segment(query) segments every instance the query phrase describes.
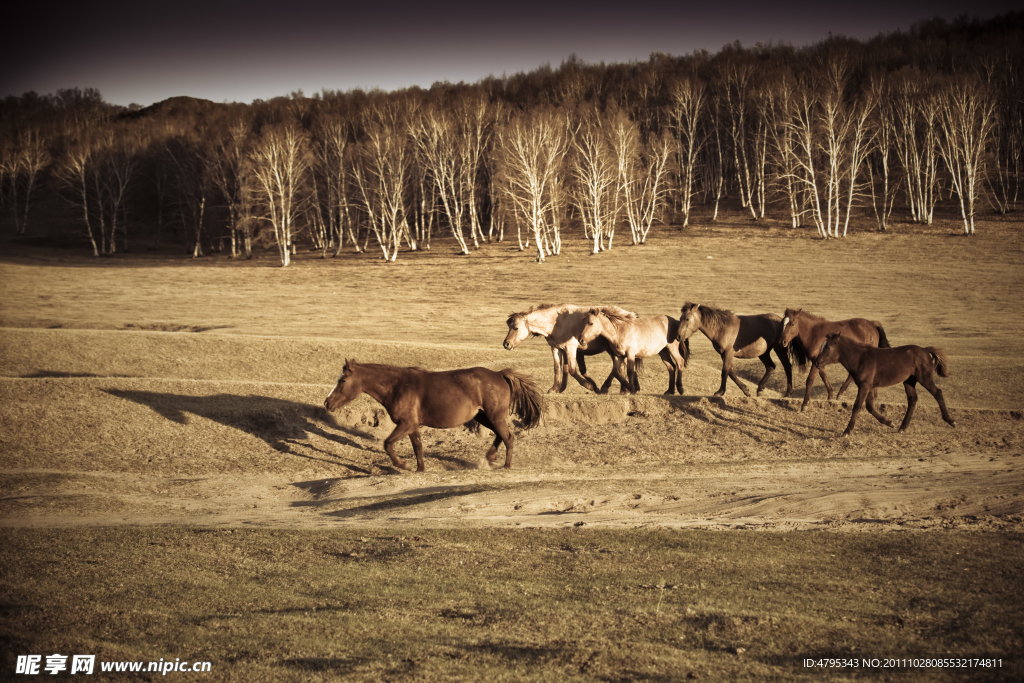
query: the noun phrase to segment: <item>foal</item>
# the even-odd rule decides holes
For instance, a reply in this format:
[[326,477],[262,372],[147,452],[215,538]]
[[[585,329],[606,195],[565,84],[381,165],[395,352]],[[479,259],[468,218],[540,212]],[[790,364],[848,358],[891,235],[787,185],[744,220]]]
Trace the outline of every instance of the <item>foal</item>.
[[923,385],[937,400],[943,420],[955,428],[955,423],[945,404],[942,391],[933,382],[933,369],[942,377],[948,377],[948,362],[945,352],[940,348],[909,345],[892,348],[878,348],[843,337],[839,332],[827,335],[825,344],[814,363],[815,368],[820,369],[831,363],[839,362],[849,371],[858,388],[858,392],[849,423],[842,436],[848,436],[854,429],[858,414],[865,405],[870,413],[882,424],[889,426],[893,424],[876,410],[874,404],[877,388],[895,385],[900,382],[904,383],[908,401],[906,413],[898,432],[903,433],[909,425],[917,403],[916,383]]

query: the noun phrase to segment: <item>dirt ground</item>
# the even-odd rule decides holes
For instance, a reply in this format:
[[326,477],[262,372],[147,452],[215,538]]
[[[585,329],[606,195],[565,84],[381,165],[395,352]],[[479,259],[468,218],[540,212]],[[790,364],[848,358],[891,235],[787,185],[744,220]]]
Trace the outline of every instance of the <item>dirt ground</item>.
[[[96,261],[83,252],[9,243],[0,260],[0,524],[7,526],[201,525],[320,526],[638,526],[875,531],[910,529],[1024,529],[1024,319],[1019,310],[1024,273],[1019,224],[993,223],[972,240],[942,230],[856,235],[826,244],[779,228],[699,229],[655,236],[650,244],[590,257],[581,244],[543,265],[501,243],[462,258],[440,248],[385,264],[372,254],[321,260],[311,253],[286,270],[267,259],[241,264],[217,257],[194,261],[166,254],[132,254]],[[951,378],[939,379],[957,426],[943,424],[934,400],[923,391],[909,432],[900,436],[864,412],[852,437],[841,438],[855,393],[829,403],[819,382],[807,412],[799,412],[806,373],[794,368],[794,391],[787,400],[781,367],[760,399],[743,397],[731,382],[725,398],[714,398],[721,362],[705,338],[695,337],[684,397],[663,397],[666,375],[659,361],[648,363],[639,396],[594,396],[571,380],[566,394],[545,396],[541,426],[518,434],[513,470],[479,468],[491,437],[488,431],[424,429],[427,473],[399,473],[391,468],[381,445],[392,424],[382,408],[365,396],[331,416],[321,406],[345,358],[440,369],[477,365],[526,371],[545,390],[551,383],[551,356],[539,338],[510,353],[501,348],[507,314],[545,301],[620,305],[642,314],[676,314],[684,301],[699,301],[750,313],[801,307],[832,319],[860,316],[880,320],[893,344],[941,345],[950,353]],[[906,406],[902,386],[881,391],[885,412],[898,421]],[[763,370],[757,360],[740,363],[740,376],[755,383]],[[602,381],[611,366],[606,358],[591,361],[592,375]],[[836,386],[846,374],[837,365],[829,371]],[[407,440],[398,452],[413,458]]]

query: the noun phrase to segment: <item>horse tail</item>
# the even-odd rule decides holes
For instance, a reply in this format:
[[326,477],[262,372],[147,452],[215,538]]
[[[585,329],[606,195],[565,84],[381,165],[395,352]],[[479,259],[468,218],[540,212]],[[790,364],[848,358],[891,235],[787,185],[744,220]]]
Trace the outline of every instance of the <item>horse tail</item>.
[[642,357],[635,357],[635,363],[634,367],[638,376],[643,375],[644,366]]
[[792,364],[798,366],[802,372],[805,368],[810,358],[806,348],[799,337],[794,337],[788,346],[788,353]]
[[511,389],[511,398],[509,406],[509,411],[519,416],[522,420],[524,427],[528,429],[538,425],[541,417],[541,397],[531,377],[518,373],[511,369],[507,368],[499,371]]
[[948,357],[943,349],[936,347],[928,347],[924,349],[931,355],[934,360],[936,366],[936,370],[940,377],[949,377],[949,372],[948,366],[949,364]]
[[889,341],[881,324],[876,321],[872,323],[876,328],[879,336],[878,348],[891,348],[891,345]]
[[680,353],[683,359],[684,363],[684,368],[688,366],[690,355],[690,350],[689,337],[680,344]]

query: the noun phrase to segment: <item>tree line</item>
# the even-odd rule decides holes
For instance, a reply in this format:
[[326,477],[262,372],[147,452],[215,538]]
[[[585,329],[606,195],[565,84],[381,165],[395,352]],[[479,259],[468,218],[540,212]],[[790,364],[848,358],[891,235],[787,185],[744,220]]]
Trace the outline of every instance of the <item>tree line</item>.
[[594,253],[611,249],[618,229],[630,244],[643,244],[656,224],[689,225],[697,205],[714,221],[724,199],[736,203],[756,221],[770,214],[827,239],[845,237],[856,214],[883,232],[895,210],[911,221],[930,224],[939,199],[954,200],[968,235],[980,211],[1013,212],[1020,199],[1024,134],[1024,12],[991,20],[934,20],[866,41],[831,36],[809,47],[730,44],[714,54],[702,51],[681,57],[655,53],[645,62],[589,65],[572,56],[555,69],[546,65],[527,73],[396,91],[296,93],[250,104],[220,104],[181,96],[145,108],[110,106],[95,89],[68,88],[51,95],[26,94],[0,102],[0,198],[18,234],[26,233],[40,204],[62,202],[67,223],[87,238],[95,256],[115,254],[132,241],[173,239],[195,257],[214,250],[249,259],[256,245],[274,246],[284,266],[301,246],[327,253],[378,251],[391,262],[404,250],[429,249],[435,235],[449,236],[464,255],[486,241],[512,240],[541,261],[560,252],[564,233],[581,235]]

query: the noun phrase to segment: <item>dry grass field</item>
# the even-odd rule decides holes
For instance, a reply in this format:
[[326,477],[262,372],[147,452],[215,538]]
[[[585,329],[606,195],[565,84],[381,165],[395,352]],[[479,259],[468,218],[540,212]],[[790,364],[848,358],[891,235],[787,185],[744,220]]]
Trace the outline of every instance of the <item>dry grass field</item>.
[[[775,225],[746,222],[655,234],[648,244],[590,256],[582,242],[569,242],[564,254],[539,265],[506,241],[460,258],[440,239],[429,253],[405,254],[389,265],[372,253],[323,260],[311,252],[283,270],[269,254],[250,262],[143,252],[96,260],[83,251],[9,243],[0,257],[0,516],[6,559],[27,558],[24,567],[1,583],[7,656],[31,646],[91,648],[125,657],[178,656],[169,644],[203,651],[222,666],[213,678],[258,680],[405,679],[668,680],[696,676],[744,679],[833,678],[830,674],[802,669],[794,646],[814,637],[813,652],[995,654],[1022,652],[1019,564],[1024,523],[1024,239],[1018,222],[989,220],[974,238],[958,236],[954,224],[862,234],[825,243]],[[387,652],[346,659],[311,645],[275,660],[274,645],[245,641],[262,655],[231,654],[229,613],[266,615],[272,606],[247,607],[244,599],[217,607],[218,637],[169,635],[158,628],[118,650],[119,635],[86,625],[86,641],[53,634],[42,617],[18,610],[39,598],[44,575],[60,584],[88,580],[77,601],[107,590],[93,571],[66,558],[121,546],[129,559],[169,545],[194,547],[199,558],[240,552],[280,577],[297,546],[325,544],[329,532],[349,557],[363,557],[375,574],[392,565],[460,575],[465,582],[448,588],[473,595],[473,569],[404,556],[396,548],[460,548],[488,567],[500,566],[500,548],[517,553],[552,547],[551,566],[537,550],[537,595],[558,595],[558,577],[586,552],[595,580],[583,588],[567,577],[565,609],[594,604],[608,574],[653,571],[629,589],[658,605],[621,603],[594,617],[592,638],[650,638],[663,610],[674,615],[671,629],[705,634],[650,654],[657,670],[581,656],[580,638],[556,632],[557,648],[517,654],[510,642],[457,655],[402,649],[405,664],[388,668]],[[617,304],[643,315],[676,314],[685,301],[705,302],[746,314],[800,307],[832,319],[860,316],[881,321],[893,345],[942,346],[950,356],[951,377],[937,380],[958,426],[943,424],[934,399],[922,390],[913,424],[903,436],[864,413],[852,437],[840,439],[856,390],[830,403],[819,381],[807,412],[799,413],[806,373],[794,368],[794,394],[786,400],[781,366],[760,398],[744,398],[733,384],[717,399],[720,359],[703,335],[694,337],[683,397],[665,397],[666,376],[660,362],[648,362],[639,396],[591,395],[572,380],[564,395],[545,395],[541,426],[519,433],[512,471],[477,469],[491,433],[424,429],[427,473],[397,473],[382,449],[391,424],[382,408],[365,396],[330,417],[321,406],[345,359],[442,369],[479,365],[527,372],[545,390],[552,381],[551,355],[542,339],[530,340],[511,353],[502,348],[508,314],[544,302]],[[945,629],[892,632],[886,616],[876,618],[878,634],[842,631],[841,609],[812,602],[773,608],[778,594],[763,577],[733,584],[762,602],[711,609],[693,594],[665,596],[665,583],[693,587],[695,579],[665,554],[680,544],[711,544],[700,553],[755,553],[765,563],[787,563],[787,538],[801,583],[782,592],[831,591],[812,584],[818,554],[849,553],[846,590],[857,596],[925,567],[951,562],[944,548],[977,555],[968,587],[963,572],[866,598],[870,605],[905,604],[908,614],[943,614]],[[456,650],[452,626],[491,628],[482,596],[469,606],[454,599],[436,608]],[[884,411],[896,420],[906,408],[903,387],[880,390]],[[372,614],[408,640],[420,628],[390,615],[393,603]],[[654,615],[638,632],[603,619],[632,610]],[[860,571],[878,561],[871,548],[898,559],[885,577]],[[927,596],[973,595],[971,604],[936,608]],[[738,361],[740,377],[756,383],[763,368],[757,361]],[[211,533],[248,533],[246,542],[224,549]],[[232,570],[175,568],[187,587],[191,570],[228,578]],[[474,668],[437,667],[435,657],[466,658]],[[588,362],[599,382],[611,367],[606,356]],[[917,671],[922,680],[956,680],[957,674]],[[559,607],[521,604],[556,619]],[[798,614],[817,619],[814,627],[778,616]],[[123,567],[128,581],[161,583]],[[339,639],[352,637],[352,627],[335,622]],[[643,545],[661,563],[644,568]],[[834,365],[829,373],[837,387],[846,373]],[[576,540],[535,542],[556,532]],[[783,618],[785,635],[772,631],[772,618]],[[530,571],[517,577],[529,596]],[[249,628],[272,628],[255,616]],[[359,543],[378,546],[360,556]],[[277,542],[291,549],[263,552]],[[407,440],[398,453],[413,457]],[[988,640],[966,638],[982,629]]]

